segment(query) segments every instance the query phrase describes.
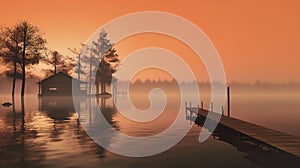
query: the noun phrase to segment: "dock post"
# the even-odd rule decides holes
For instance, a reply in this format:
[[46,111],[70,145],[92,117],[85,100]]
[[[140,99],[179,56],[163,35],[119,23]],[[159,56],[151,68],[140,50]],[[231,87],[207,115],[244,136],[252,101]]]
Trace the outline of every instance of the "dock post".
[[192,102],[190,100],[190,109],[192,106]]
[[187,101],[185,101],[185,108],[187,114]]
[[211,102],[211,110],[213,113],[213,102]]
[[197,106],[198,110],[199,108],[199,103]]
[[201,102],[201,109],[205,108],[204,107],[204,104],[202,100]]
[[228,117],[230,117],[230,88],[228,85],[227,90],[227,102],[228,104],[227,103],[228,113]]

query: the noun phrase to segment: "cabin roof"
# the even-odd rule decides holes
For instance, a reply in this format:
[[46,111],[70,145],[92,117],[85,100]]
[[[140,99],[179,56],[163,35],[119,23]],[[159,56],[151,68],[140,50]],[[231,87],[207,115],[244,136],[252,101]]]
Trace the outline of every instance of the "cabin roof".
[[42,80],[36,83],[39,84],[40,84],[50,79],[54,78],[59,75],[63,75],[67,77],[68,78],[78,81],[81,83],[88,83],[83,81],[82,81],[72,77],[69,75],[63,72],[59,72]]

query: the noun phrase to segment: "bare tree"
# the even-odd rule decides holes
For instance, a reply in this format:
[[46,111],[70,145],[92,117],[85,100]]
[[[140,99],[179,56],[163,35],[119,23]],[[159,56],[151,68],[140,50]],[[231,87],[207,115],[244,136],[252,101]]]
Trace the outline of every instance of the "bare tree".
[[38,64],[41,59],[43,58],[42,51],[46,49],[45,45],[46,41],[43,37],[43,35],[38,28],[27,21],[21,21],[15,25],[13,29],[17,32],[18,32],[18,36],[22,39],[20,47],[22,52],[21,53],[21,62],[20,64],[22,72],[22,83],[21,96],[24,96],[26,79],[26,66],[31,65]]
[[79,81],[80,79],[81,74],[85,74],[85,72],[83,70],[83,66],[81,62],[82,61],[81,56],[82,52],[81,54],[80,51],[85,45],[86,44],[81,44],[81,49],[79,49],[79,51],[75,48],[72,49],[70,48],[67,49],[72,52],[74,54],[76,55],[74,56],[78,56],[77,62],[75,66],[76,66],[76,68],[74,72],[77,73],[77,77]]
[[7,27],[1,29],[0,38],[0,56],[2,59],[3,63],[5,63],[10,70],[9,69],[6,76],[13,77],[12,92],[12,97],[14,97],[15,89],[15,85],[17,77],[17,73],[18,69],[17,64],[21,62],[21,47],[22,39],[20,31],[13,27],[11,28]]
[[63,72],[69,74],[72,70],[76,64],[74,63],[74,59],[71,58],[67,56],[61,54],[57,51],[50,51],[50,54],[47,54],[47,56],[45,59],[46,64],[51,65],[52,67],[52,69],[48,70],[46,70],[46,75],[53,75],[57,73],[58,72]]
[[53,65],[53,69],[52,73],[55,74],[56,74],[57,70],[57,67],[59,63],[63,62],[63,60],[61,58],[60,52],[59,54],[57,51],[53,51],[52,53],[52,57],[49,59],[49,63]]

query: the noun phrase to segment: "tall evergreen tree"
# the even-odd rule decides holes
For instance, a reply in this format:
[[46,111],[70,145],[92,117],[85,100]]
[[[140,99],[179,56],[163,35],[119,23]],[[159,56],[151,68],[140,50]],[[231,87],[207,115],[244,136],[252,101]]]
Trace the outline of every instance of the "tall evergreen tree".
[[100,82],[101,88],[101,94],[107,94],[106,89],[106,85],[111,84],[112,76],[112,74],[116,72],[117,68],[118,65],[120,60],[119,59],[115,49],[114,48],[110,48],[103,56],[101,60],[100,64],[98,68],[95,82],[97,86],[98,86]]
[[[93,46],[91,50],[92,52],[90,59],[94,61],[91,62],[91,66],[92,64],[99,67],[94,71],[98,74],[95,74],[96,78],[95,81],[96,89],[96,93],[99,93],[99,83],[101,86],[101,94],[107,94],[106,89],[106,85],[110,83],[112,78],[112,74],[116,72],[116,67],[119,61],[118,56],[115,49],[113,49],[114,44],[109,40],[107,36],[109,34],[103,29],[102,29],[97,40],[93,42]],[[92,74],[92,70],[90,67],[90,74]]]

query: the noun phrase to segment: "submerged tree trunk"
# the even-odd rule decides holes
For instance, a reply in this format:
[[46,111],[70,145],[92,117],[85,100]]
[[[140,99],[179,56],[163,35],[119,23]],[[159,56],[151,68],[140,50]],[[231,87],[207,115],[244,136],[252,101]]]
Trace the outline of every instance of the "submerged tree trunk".
[[22,95],[21,100],[21,105],[22,119],[22,125],[21,126],[23,132],[25,129],[25,109],[24,98]]
[[26,76],[25,64],[26,60],[25,62],[26,56],[26,47],[27,43],[26,45],[27,41],[26,42],[27,34],[27,29],[25,29],[23,33],[24,33],[23,36],[24,34],[23,40],[23,44],[22,59],[22,86],[21,95],[23,98],[25,91],[25,81],[26,83],[25,79],[26,81],[25,74]]
[[12,106],[13,116],[13,128],[15,134],[17,129],[16,126],[17,119],[16,116],[15,103],[15,99],[13,95],[12,98],[12,104],[13,108]]
[[23,65],[22,68],[22,83],[21,96],[24,96],[25,90],[25,86],[26,80],[25,82],[26,78],[25,77],[26,73],[25,69],[25,65]]
[[17,69],[16,66],[16,61],[14,61],[14,66],[13,79],[12,92],[12,98],[14,98],[15,90],[16,76],[16,72],[17,74],[16,69]]
[[14,100],[15,90],[16,79],[17,69],[17,62],[19,49],[18,44],[16,41],[15,48],[17,50],[13,51],[15,52],[15,56],[13,57],[15,57],[13,61],[14,70],[13,73],[13,80],[12,93],[12,97]]

